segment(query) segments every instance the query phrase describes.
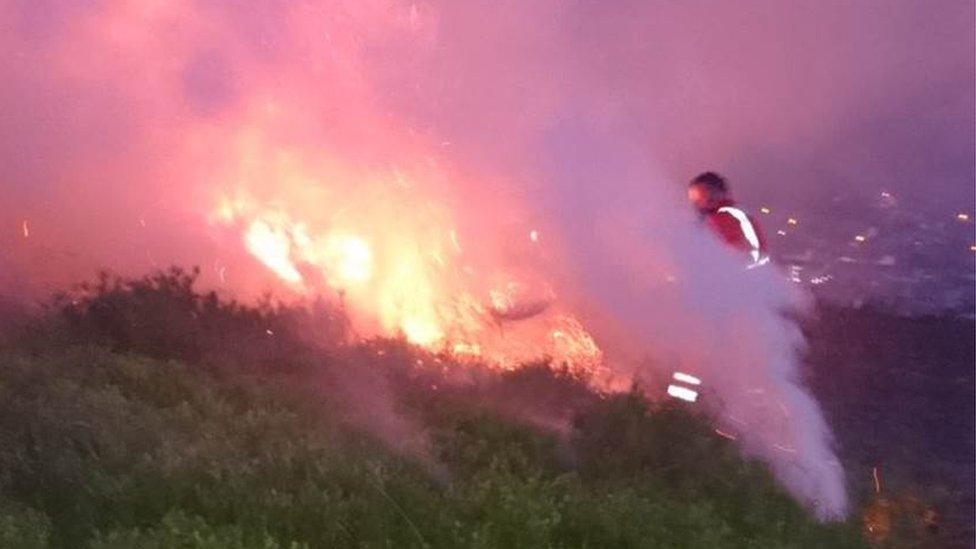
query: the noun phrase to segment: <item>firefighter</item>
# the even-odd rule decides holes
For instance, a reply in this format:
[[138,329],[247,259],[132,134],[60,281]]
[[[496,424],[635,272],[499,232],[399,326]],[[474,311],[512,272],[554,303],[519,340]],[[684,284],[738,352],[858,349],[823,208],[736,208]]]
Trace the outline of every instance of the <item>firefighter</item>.
[[689,199],[698,211],[704,221],[722,241],[734,248],[742,251],[748,256],[750,268],[766,264],[769,260],[767,253],[765,238],[759,224],[736,204],[731,195],[727,180],[719,174],[712,172],[703,172],[689,183],[688,193]]

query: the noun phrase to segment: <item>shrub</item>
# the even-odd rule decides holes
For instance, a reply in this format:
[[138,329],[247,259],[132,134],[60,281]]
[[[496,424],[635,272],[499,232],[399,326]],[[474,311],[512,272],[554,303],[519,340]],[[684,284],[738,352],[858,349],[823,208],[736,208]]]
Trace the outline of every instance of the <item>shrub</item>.
[[[639,392],[601,396],[586,388],[585,380],[541,366],[505,374],[481,373],[459,383],[417,363],[450,363],[394,339],[320,347],[306,336],[290,332],[288,321],[304,314],[223,304],[192,292],[192,280],[174,271],[174,279],[102,284],[60,313],[63,323],[36,324],[32,337],[0,348],[0,491],[9,499],[12,511],[0,506],[0,537],[3,546],[110,547],[647,547],[759,547],[860,546],[855,524],[821,526],[780,490],[760,465],[745,461],[688,408],[650,404]],[[303,351],[309,363],[291,368],[258,367],[253,357],[224,354],[217,369],[207,368],[209,338],[234,337],[260,329],[272,321],[286,344],[270,353],[276,364],[292,351]],[[169,335],[153,334],[170,322],[188,322]],[[137,323],[112,318],[116,314],[138,317]],[[418,444],[404,445],[403,437],[417,437]]]

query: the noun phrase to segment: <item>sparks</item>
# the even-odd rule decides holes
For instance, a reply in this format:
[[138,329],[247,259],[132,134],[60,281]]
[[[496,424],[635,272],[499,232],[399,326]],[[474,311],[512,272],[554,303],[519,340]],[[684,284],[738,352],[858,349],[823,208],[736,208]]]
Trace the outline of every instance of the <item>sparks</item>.
[[30,235],[29,225],[27,220],[22,221],[22,227],[23,237],[27,239]]
[[537,230],[534,230],[530,231],[529,236],[530,240],[534,243],[538,243],[540,236],[539,232]]
[[771,212],[770,208],[763,206],[765,207],[761,207],[760,211],[764,214],[770,214]]
[[868,239],[863,235],[856,235],[854,238],[854,240],[860,243],[862,243],[866,241]]
[[788,224],[794,226],[798,225],[798,221],[796,218],[790,217],[787,221]]
[[783,230],[778,230],[777,233],[780,236],[785,236],[788,234]]
[[970,216],[968,214],[964,213],[960,213],[956,215],[957,220],[958,220],[962,222],[967,222],[970,220]]
[[738,438],[733,435],[716,428],[714,431],[717,434],[722,437],[733,441],[738,440],[736,439]]

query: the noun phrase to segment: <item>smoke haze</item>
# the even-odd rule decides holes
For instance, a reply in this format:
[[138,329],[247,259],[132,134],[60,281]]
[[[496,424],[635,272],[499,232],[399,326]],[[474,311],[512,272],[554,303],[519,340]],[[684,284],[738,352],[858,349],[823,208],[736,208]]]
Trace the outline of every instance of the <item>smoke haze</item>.
[[[34,298],[106,268],[133,274],[174,263],[202,265],[207,283],[240,295],[288,288],[244,250],[236,227],[214,223],[214,211],[227,195],[303,222],[369,232],[376,219],[394,228],[369,234],[387,255],[406,245],[450,249],[443,227],[455,227],[473,265],[543,270],[566,306],[593,316],[591,328],[626,376],[636,373],[632,359],[649,353],[699,375],[716,395],[715,420],[735,431],[746,451],[766,459],[787,487],[826,518],[846,512],[843,481],[820,410],[799,382],[797,352],[803,340],[781,313],[803,307],[805,299],[775,269],[744,273],[736,258],[705,235],[684,202],[684,180],[707,168],[725,173],[747,206],[767,201],[831,220],[831,197],[845,189],[872,194],[879,187],[939,207],[973,202],[973,4],[969,2],[818,2],[615,2],[433,2],[378,0],[343,2],[128,1],[76,2],[49,0],[0,3],[0,68],[6,76],[0,118],[0,291]],[[546,252],[530,261],[511,243],[537,229]],[[417,285],[419,294],[442,289]]]

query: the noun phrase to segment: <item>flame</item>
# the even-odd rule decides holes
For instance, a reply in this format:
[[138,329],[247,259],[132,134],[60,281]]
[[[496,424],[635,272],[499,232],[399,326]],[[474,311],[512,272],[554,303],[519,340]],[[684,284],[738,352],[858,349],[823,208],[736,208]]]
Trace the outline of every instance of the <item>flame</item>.
[[[375,336],[401,337],[430,351],[448,354],[460,361],[476,362],[499,369],[514,369],[525,363],[545,359],[581,372],[603,372],[601,349],[579,319],[557,303],[555,292],[541,274],[494,265],[461,245],[462,235],[453,212],[434,196],[420,193],[421,186],[400,172],[388,178],[379,177],[365,181],[357,193],[346,195],[330,207],[328,186],[315,186],[311,197],[304,196],[309,189],[304,185],[276,185],[275,197],[262,198],[243,187],[221,193],[210,214],[212,224],[231,228],[237,233],[245,249],[290,291],[302,296],[340,294],[358,330],[364,337]],[[285,170],[264,174],[285,181],[304,182],[310,179],[291,164]],[[529,231],[531,243],[538,245],[538,230]],[[248,162],[254,164],[255,157],[247,154]]]
[[[603,353],[577,313],[559,301],[551,273],[544,266],[549,241],[511,196],[471,196],[493,188],[490,181],[468,182],[452,171],[449,146],[436,137],[407,130],[378,105],[356,59],[357,45],[351,41],[353,53],[347,61],[324,56],[330,84],[327,102],[320,97],[321,75],[302,66],[286,72],[287,82],[257,77],[228,114],[217,121],[203,119],[180,135],[184,155],[202,183],[200,201],[217,238],[229,237],[231,247],[244,249],[256,263],[226,265],[218,271],[222,283],[232,271],[234,289],[246,294],[257,266],[270,275],[277,293],[298,297],[340,299],[356,334],[362,337],[398,337],[432,352],[443,353],[459,360],[508,370],[539,359],[584,372],[604,372]],[[319,33],[314,25],[304,28],[305,19],[296,22],[304,32]]]
[[302,277],[295,266],[291,259],[291,242],[288,234],[279,227],[275,227],[263,220],[259,219],[251,223],[244,236],[247,249],[265,265],[282,279],[292,283],[298,283],[302,281]]
[[369,281],[372,275],[372,250],[368,243],[363,238],[352,235],[333,235],[327,242],[325,248],[326,255],[332,258],[328,261],[336,266],[336,275],[341,283],[346,285],[350,284],[363,283]]

